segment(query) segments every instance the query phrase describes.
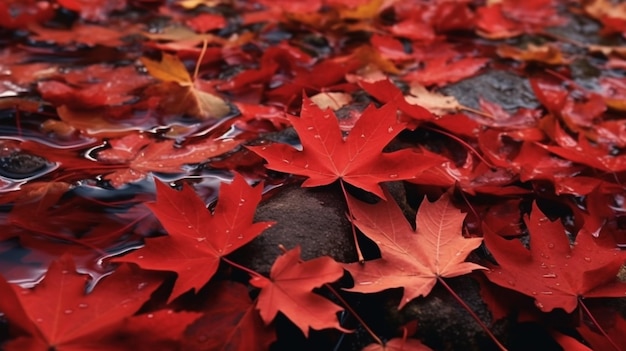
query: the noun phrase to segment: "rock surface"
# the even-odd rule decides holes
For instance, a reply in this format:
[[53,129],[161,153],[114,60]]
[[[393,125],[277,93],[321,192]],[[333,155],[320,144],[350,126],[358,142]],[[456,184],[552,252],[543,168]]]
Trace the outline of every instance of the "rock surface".
[[288,185],[284,188],[279,189],[276,195],[261,203],[257,209],[255,221],[276,221],[275,225],[236,253],[237,261],[257,271],[265,274],[269,273],[272,263],[282,253],[278,245],[282,245],[289,250],[297,245],[301,246],[303,260],[308,260],[322,256],[330,256],[340,262],[355,262],[357,259],[351,232],[350,224],[346,217],[347,208],[340,190],[334,187],[308,188],[302,188],[298,185]]

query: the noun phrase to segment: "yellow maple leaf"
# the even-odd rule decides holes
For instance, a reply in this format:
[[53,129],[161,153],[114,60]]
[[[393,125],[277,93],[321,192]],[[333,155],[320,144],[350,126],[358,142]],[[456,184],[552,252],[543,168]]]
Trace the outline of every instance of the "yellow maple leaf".
[[164,53],[161,61],[155,61],[142,56],[141,61],[150,75],[164,82],[160,87],[160,90],[165,93],[164,98],[161,102],[161,108],[173,114],[180,113],[189,114],[201,119],[216,118],[220,118],[226,116],[230,111],[230,107],[223,99],[218,96],[202,90],[197,87],[196,80],[190,75],[185,66],[178,58],[177,56]]

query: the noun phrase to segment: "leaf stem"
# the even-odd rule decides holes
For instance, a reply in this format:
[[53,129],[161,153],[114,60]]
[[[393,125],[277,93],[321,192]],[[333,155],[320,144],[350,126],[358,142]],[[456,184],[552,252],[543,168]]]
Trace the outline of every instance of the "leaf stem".
[[370,335],[374,340],[377,343],[384,346],[384,342],[377,336],[365,322],[347,302],[330,284],[326,283],[325,287],[329,289],[333,294],[356,319]]
[[579,296],[578,299],[579,304],[590,319],[593,324],[608,341],[612,346],[615,350],[620,351],[622,350],[612,339],[606,332],[598,322],[584,303],[582,297]]
[[249,274],[256,277],[264,277],[263,275],[251,269],[241,265],[227,258],[222,256],[221,259],[232,266],[237,268],[248,273]]
[[194,71],[193,78],[194,82],[197,79],[202,61],[206,53],[208,45],[208,43],[207,38],[203,39],[203,45],[197,62]]
[[361,250],[357,239],[357,235],[355,226],[354,222],[354,218],[349,204],[347,191],[346,190],[343,182],[340,178],[340,183],[346,202],[348,210],[348,215],[350,220],[354,243],[355,243],[355,247],[357,252],[357,256],[359,263],[363,264],[365,261]]
[[462,105],[459,105],[459,108],[462,110],[466,111],[485,117],[490,119],[495,120],[495,117],[491,114],[466,106]]
[[490,330],[484,323],[476,314],[458,295],[444,280],[441,276],[437,276],[437,280],[442,284],[463,307],[477,322],[486,333],[494,342],[501,351],[507,351],[506,347],[500,343]]
[[463,145],[465,147],[478,157],[485,164],[492,169],[496,169],[497,167],[489,161],[488,161],[473,147],[458,137],[452,134],[440,129],[431,127],[423,125],[421,127],[444,135],[449,137]]

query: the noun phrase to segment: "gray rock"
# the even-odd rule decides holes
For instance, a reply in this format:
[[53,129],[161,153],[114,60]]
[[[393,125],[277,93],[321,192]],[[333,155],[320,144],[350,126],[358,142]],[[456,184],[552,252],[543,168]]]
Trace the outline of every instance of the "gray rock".
[[514,113],[518,108],[537,108],[539,104],[527,79],[506,71],[492,70],[481,75],[469,78],[447,86],[440,90],[447,95],[453,95],[463,105],[479,109],[478,100],[482,98],[500,106],[510,113]]
[[268,273],[275,259],[282,253],[278,246],[283,245],[286,249],[291,249],[298,245],[302,248],[302,259],[307,260],[322,256],[329,256],[340,262],[353,262],[357,260],[355,248],[352,237],[350,224],[346,216],[347,207],[341,191],[334,186],[315,188],[302,188],[298,185],[290,185],[278,190],[277,194],[258,206],[255,221],[276,221],[275,225],[243,248],[237,251],[233,257],[236,261],[261,273]]

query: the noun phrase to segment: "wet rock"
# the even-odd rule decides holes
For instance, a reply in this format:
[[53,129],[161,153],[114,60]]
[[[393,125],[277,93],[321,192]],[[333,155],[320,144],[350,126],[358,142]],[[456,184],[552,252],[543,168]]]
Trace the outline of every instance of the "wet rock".
[[47,172],[52,166],[47,160],[42,157],[24,152],[13,152],[7,155],[0,156],[0,175],[9,178],[19,180],[33,177]]
[[452,95],[463,105],[479,109],[478,102],[480,98],[484,99],[501,106],[509,113],[513,113],[520,108],[527,108],[532,109],[540,106],[533,92],[528,80],[506,71],[492,70],[480,75],[450,85],[440,90],[447,95]]
[[307,260],[327,255],[340,262],[355,262],[357,259],[350,226],[345,214],[347,209],[341,190],[333,186],[316,188],[302,188],[298,185],[291,185],[279,190],[276,195],[261,203],[257,209],[255,221],[276,221],[275,225],[243,248],[237,251],[233,257],[238,262],[259,272],[268,273],[275,259],[282,253],[277,245],[283,245],[288,250],[300,244],[302,251],[302,259]]
[[[402,325],[416,319],[419,325],[416,337],[435,350],[474,350],[478,351],[499,350],[496,346],[473,318],[451,294],[439,282],[428,296],[415,299],[398,312],[397,307],[398,300],[388,302],[388,317],[391,324]],[[447,283],[478,316],[487,326],[491,326],[491,331],[503,342],[501,335],[505,335],[506,323],[502,321],[492,326],[491,314],[480,296],[478,283],[468,276],[462,276],[457,278],[445,279]]]

